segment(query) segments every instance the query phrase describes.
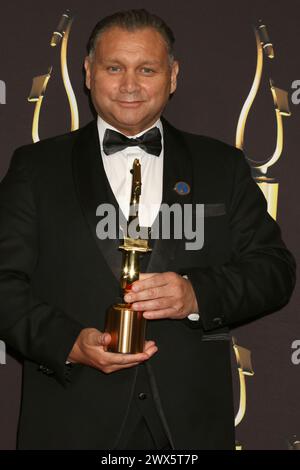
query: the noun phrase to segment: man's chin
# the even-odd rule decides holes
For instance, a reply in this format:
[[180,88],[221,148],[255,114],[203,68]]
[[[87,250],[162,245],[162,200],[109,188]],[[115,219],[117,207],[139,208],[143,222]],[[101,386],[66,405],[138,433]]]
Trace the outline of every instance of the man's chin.
[[132,133],[137,133],[143,130],[149,121],[149,117],[147,120],[147,116],[121,116],[119,115],[114,118],[115,124],[114,126],[117,127],[124,129],[131,130],[134,132]]

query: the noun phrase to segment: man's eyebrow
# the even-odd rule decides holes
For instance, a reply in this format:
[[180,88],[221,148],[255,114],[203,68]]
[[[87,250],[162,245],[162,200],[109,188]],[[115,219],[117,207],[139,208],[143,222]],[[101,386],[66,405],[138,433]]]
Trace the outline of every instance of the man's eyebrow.
[[[122,64],[122,60],[115,58],[109,58],[101,60],[103,61],[101,62],[105,63],[115,63]],[[156,65],[160,64],[160,61],[158,60],[145,60],[138,65],[146,65],[144,64],[151,65]]]
[[142,63],[140,64],[143,65],[159,65],[162,63],[158,60],[148,60],[150,61],[145,61]]

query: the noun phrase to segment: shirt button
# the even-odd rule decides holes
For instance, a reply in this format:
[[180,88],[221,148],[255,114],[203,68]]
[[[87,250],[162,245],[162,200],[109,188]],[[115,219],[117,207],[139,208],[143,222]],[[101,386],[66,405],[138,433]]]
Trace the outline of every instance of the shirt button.
[[142,392],[138,394],[138,398],[141,400],[143,400],[147,398],[147,397],[146,393]]

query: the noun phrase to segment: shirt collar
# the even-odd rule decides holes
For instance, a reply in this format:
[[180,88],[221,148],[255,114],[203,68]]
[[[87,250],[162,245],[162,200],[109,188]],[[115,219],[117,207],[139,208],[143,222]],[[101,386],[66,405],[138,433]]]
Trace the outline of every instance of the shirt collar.
[[[99,137],[101,152],[103,155],[103,144],[102,146],[105,130],[107,129],[111,129],[120,132],[119,130],[108,123],[102,118],[98,115],[97,121],[97,125]],[[134,138],[138,137],[146,132],[150,129],[154,127],[158,127],[161,133],[162,139],[162,146],[163,144],[163,128],[162,123],[160,119],[158,119],[153,125],[137,134],[132,136],[127,137]]]

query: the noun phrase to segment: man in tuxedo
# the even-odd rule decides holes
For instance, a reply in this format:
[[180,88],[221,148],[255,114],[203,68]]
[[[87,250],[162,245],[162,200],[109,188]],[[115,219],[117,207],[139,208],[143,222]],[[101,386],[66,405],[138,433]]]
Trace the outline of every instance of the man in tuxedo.
[[[0,187],[0,337],[24,357],[23,393],[18,436],[18,449],[234,449],[234,421],[230,357],[230,328],[278,310],[289,301],[295,282],[295,261],[282,241],[278,225],[268,214],[264,197],[251,177],[249,168],[241,151],[217,140],[180,131],[162,117],[163,110],[176,88],[179,66],[173,54],[174,36],[169,27],[159,18],[142,9],[117,13],[100,21],[92,32],[85,61],[86,81],[98,118],[80,130],[16,149],[9,170]],[[141,161],[142,183],[140,226],[152,227],[161,204],[192,205],[197,222],[196,204],[204,204],[204,246],[192,251],[186,248],[186,237],[152,240],[152,252],[142,257],[142,277],[133,284],[132,293],[124,298],[137,310],[142,310],[147,321],[147,338],[143,354],[120,354],[109,352],[110,334],[104,333],[105,311],[118,297],[121,262],[118,239],[101,239],[97,231],[98,217],[97,209],[101,204],[110,203],[127,217],[131,186],[130,170],[135,157]]]

